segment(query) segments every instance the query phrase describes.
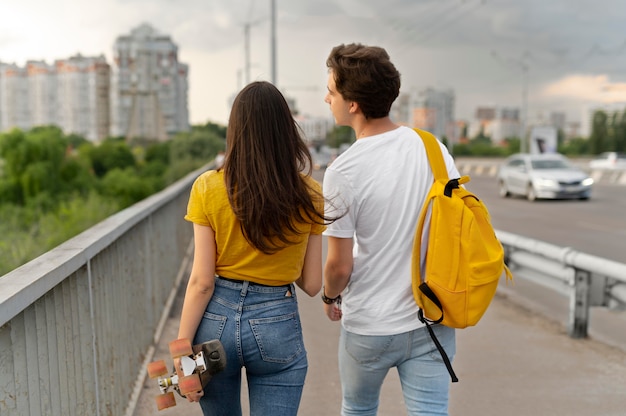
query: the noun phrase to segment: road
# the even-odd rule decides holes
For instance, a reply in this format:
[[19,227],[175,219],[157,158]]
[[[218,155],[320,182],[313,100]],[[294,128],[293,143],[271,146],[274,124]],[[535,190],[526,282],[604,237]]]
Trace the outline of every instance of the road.
[[571,247],[575,250],[620,262],[626,262],[626,186],[595,184],[591,199],[587,201],[571,200],[545,200],[530,202],[520,197],[500,198],[495,178],[482,176],[472,176],[470,182],[466,186],[486,203],[492,218],[492,223],[496,229],[566,247]]

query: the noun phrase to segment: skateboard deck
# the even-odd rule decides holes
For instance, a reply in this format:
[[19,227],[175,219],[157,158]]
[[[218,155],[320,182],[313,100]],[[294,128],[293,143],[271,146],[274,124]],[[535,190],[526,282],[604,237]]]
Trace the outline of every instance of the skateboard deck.
[[162,410],[176,405],[173,391],[177,392],[181,397],[185,397],[189,393],[200,391],[206,386],[213,376],[223,370],[226,365],[226,356],[220,340],[212,340],[192,346],[190,339],[178,339],[169,343],[170,354],[172,359],[181,358],[182,375],[180,378],[175,369],[168,371],[165,360],[151,362],[148,366],[148,374],[150,378],[156,379],[161,393],[155,397],[158,410]]

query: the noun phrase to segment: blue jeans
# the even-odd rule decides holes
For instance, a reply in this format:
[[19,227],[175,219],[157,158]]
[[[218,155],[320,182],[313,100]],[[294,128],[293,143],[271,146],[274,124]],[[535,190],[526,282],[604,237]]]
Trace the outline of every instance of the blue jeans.
[[308,365],[306,353],[304,346],[295,288],[293,284],[279,287],[262,286],[247,282],[237,283],[216,277],[215,290],[196,333],[194,344],[213,339],[220,339],[226,352],[227,364],[225,370],[215,375],[207,385],[200,403],[204,415],[215,416],[238,416],[242,414],[240,397],[242,367],[246,368],[251,416],[284,415],[297,415]]
[[[426,328],[422,327],[412,331],[400,334],[387,336],[367,336],[351,333],[342,328],[339,345],[339,367],[343,394],[342,409],[342,416],[372,416],[377,414],[382,383],[390,368],[397,367],[408,414],[414,416],[448,415],[448,402],[450,378],[447,369]],[[455,344],[455,329],[436,325],[432,328],[451,361],[456,351]]]

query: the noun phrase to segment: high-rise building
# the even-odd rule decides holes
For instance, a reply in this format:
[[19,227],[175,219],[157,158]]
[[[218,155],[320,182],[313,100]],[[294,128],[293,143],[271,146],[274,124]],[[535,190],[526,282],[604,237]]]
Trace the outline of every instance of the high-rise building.
[[188,65],[178,62],[178,48],[169,36],[160,34],[150,25],[143,24],[131,31],[130,35],[119,36],[114,45],[114,61],[111,91],[112,115],[111,133],[113,136],[138,137],[154,140],[165,140],[169,135],[189,129],[189,119],[187,102],[188,86]]
[[490,137],[493,143],[499,143],[508,138],[515,137],[519,137],[520,133],[520,111],[516,108],[489,106],[484,107],[477,107],[475,115],[475,122],[471,124],[468,133],[470,138],[475,136],[481,132]]
[[110,68],[104,57],[85,57],[78,55],[68,59],[55,61],[54,66],[41,61],[28,60],[24,68],[13,64],[0,64],[0,131],[6,131],[16,127],[24,130],[43,125],[56,125],[67,134],[74,133],[93,141],[101,140],[109,136],[110,112],[109,94]]
[[393,120],[397,123],[426,130],[441,138],[445,136],[452,142],[456,142],[456,130],[454,124],[454,117],[455,95],[452,90],[436,90],[432,88],[421,89],[423,90],[413,89],[407,93],[401,93],[392,106],[390,114]]
[[94,57],[85,57],[78,55],[68,59],[55,61],[57,84],[57,112],[58,124],[64,132],[79,134],[91,140],[98,141],[108,137],[110,121],[110,99],[109,95],[110,77],[110,66],[104,56]]
[[29,123],[33,126],[37,126],[57,124],[57,81],[56,72],[54,66],[49,65],[43,61],[31,61],[26,62],[27,81],[28,87],[29,111],[30,112]]
[[16,127],[25,130],[31,127],[29,111],[28,80],[26,69],[13,64],[8,64],[0,62],[0,131],[6,131]]
[[413,126],[427,130],[440,138],[446,137],[452,143],[456,143],[458,138],[453,135],[456,130],[454,127],[455,115],[454,109],[455,105],[455,95],[453,90],[436,90],[431,87],[411,93],[413,113]]

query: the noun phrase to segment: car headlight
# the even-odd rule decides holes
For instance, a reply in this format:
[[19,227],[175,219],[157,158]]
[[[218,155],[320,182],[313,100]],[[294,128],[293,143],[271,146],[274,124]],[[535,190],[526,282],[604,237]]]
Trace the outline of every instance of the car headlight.
[[543,187],[558,187],[558,182],[555,180],[553,179],[539,178],[537,180],[537,185]]
[[594,180],[592,178],[588,177],[582,181],[582,185],[585,186],[591,186],[594,182]]

